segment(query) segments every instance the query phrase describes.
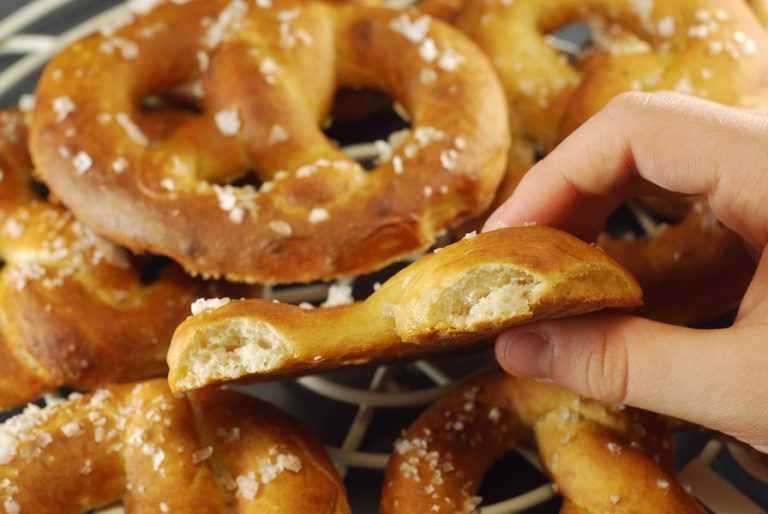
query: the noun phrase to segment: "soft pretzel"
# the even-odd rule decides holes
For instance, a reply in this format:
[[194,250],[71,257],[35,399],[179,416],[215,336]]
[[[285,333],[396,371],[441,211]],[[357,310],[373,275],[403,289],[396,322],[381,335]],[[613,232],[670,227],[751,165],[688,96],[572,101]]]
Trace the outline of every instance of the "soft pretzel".
[[350,512],[343,485],[321,444],[292,418],[267,403],[239,392],[212,389],[184,396],[172,395],[163,379],[117,386],[41,409],[32,405],[23,413],[0,425],[0,503],[6,513],[37,513],[78,514],[122,499],[126,513],[316,513],[341,514]]
[[187,390],[218,382],[248,379],[253,380],[282,375],[306,373],[348,365],[446,350],[489,338],[507,326],[541,318],[574,315],[607,307],[630,307],[640,304],[641,293],[633,278],[601,251],[565,233],[544,227],[502,229],[467,238],[421,258],[392,277],[364,302],[331,308],[311,309],[259,300],[225,301],[211,300],[211,308],[187,319],[175,332],[168,357],[170,367],[169,382],[173,390]]
[[[32,155],[46,183],[78,217],[100,232],[137,251],[150,251],[170,256],[194,273],[260,283],[309,281],[371,271],[432,244],[438,232],[482,211],[490,202],[502,175],[508,140],[503,94],[488,59],[469,40],[447,25],[416,14],[377,8],[275,0],[262,2],[195,0],[184,2],[161,2],[155,10],[106,35],[96,34],[73,45],[49,64],[38,86],[32,133]],[[318,126],[327,114],[336,86],[381,89],[400,101],[413,117],[412,126],[368,174],[326,139]],[[188,90],[202,94],[197,106],[201,112],[179,127],[165,141],[149,145],[137,126],[137,107],[145,94],[169,90],[186,82]],[[263,182],[259,187],[226,185],[253,169]]]
[[476,496],[483,476],[492,463],[521,442],[533,438],[537,445],[543,467],[565,499],[561,512],[590,514],[646,512],[676,514],[703,512],[673,478],[673,448],[666,425],[655,415],[618,405],[610,406],[548,384],[537,383],[496,372],[484,375],[458,388],[426,411],[407,429],[396,445],[387,467],[380,509],[382,514],[439,513],[477,513],[481,498]]
[[709,321],[726,312],[737,308],[754,274],[756,262],[747,249],[746,243],[736,234],[719,223],[710,210],[701,203],[697,203],[687,216],[679,223],[662,229],[653,237],[635,240],[619,240],[602,235],[597,243],[606,253],[626,267],[637,280],[643,289],[644,305],[634,312],[639,315],[668,323],[688,325]]
[[[533,163],[537,151],[546,151],[607,104],[610,99],[622,92],[636,90],[654,91],[675,90],[727,104],[748,107],[762,107],[768,103],[768,38],[744,3],[727,0],[698,0],[667,2],[638,2],[631,0],[525,0],[510,2],[494,2],[483,0],[456,1],[454,11],[442,10],[490,56],[504,88],[509,107],[510,129],[513,136],[512,152],[499,201],[508,197],[521,177]],[[547,35],[576,20],[587,22],[592,30],[593,45],[588,59],[570,62],[547,43]],[[426,9],[434,10],[433,4],[446,5],[445,0],[426,0]]]
[[187,278],[177,266],[166,267],[152,284],[142,284],[140,264],[122,249],[96,235],[61,207],[44,200],[34,191],[27,148],[26,125],[18,111],[2,111],[0,116],[0,257],[5,263],[0,275],[0,409],[32,401],[44,391],[65,385],[84,389],[166,374],[165,356],[173,329],[189,312],[189,303],[197,297],[221,293],[222,289]]

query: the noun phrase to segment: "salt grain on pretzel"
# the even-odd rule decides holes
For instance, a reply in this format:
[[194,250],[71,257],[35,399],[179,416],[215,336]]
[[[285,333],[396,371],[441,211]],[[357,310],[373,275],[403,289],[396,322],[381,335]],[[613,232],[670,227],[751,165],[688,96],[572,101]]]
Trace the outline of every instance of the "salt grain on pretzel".
[[196,297],[216,294],[214,290],[185,276],[177,267],[166,268],[152,284],[142,284],[139,268],[125,250],[99,237],[60,206],[41,199],[33,189],[25,123],[19,112],[0,111],[0,255],[5,263],[0,277],[0,408],[13,407],[33,400],[46,390],[66,385],[86,388],[162,375],[166,372],[165,355],[174,328],[188,313],[188,306]]
[[476,494],[486,471],[495,461],[521,443],[534,438],[542,465],[565,500],[561,513],[593,514],[643,512],[678,514],[703,512],[674,479],[673,448],[668,430],[657,416],[621,406],[612,406],[582,397],[552,385],[533,382],[496,372],[479,377],[456,389],[421,415],[404,433],[395,446],[386,471],[380,509],[382,514],[437,513],[477,514],[481,500]]
[[[158,2],[118,28],[80,40],[50,63],[38,86],[32,133],[33,156],[46,183],[78,217],[98,231],[136,251],[150,251],[170,256],[194,273],[262,283],[312,281],[371,271],[432,244],[438,232],[486,209],[500,180],[508,143],[503,94],[488,59],[466,38],[447,25],[417,14],[382,9],[295,2],[283,0],[260,4],[241,0],[193,0],[184,3]],[[398,146],[369,173],[348,158],[322,134],[319,125],[327,117],[336,86],[387,91],[412,114],[413,126]],[[147,94],[190,88],[204,95],[196,100],[200,113],[190,117],[163,141],[151,143],[141,131],[139,104]],[[135,44],[135,58],[104,50],[104,44],[117,39]],[[263,185],[225,185],[254,170]],[[440,194],[422,195],[427,187]],[[73,127],[77,135],[65,137]]]
[[164,379],[103,389],[86,396],[74,394],[69,400],[41,409],[31,404],[25,412],[0,425],[0,509],[12,514],[41,513],[77,514],[122,500],[126,513],[259,513],[270,512],[334,514],[350,513],[344,487],[322,446],[309,432],[284,413],[257,398],[237,392],[211,389],[184,397],[171,394]]
[[261,300],[232,301],[220,307],[189,318],[177,328],[168,356],[170,368],[169,382],[174,390],[185,390],[230,380],[263,380],[277,376],[305,373],[380,360],[439,352],[490,338],[505,327],[536,319],[573,315],[608,307],[630,307],[640,304],[640,290],[630,275],[598,249],[562,232],[549,228],[548,227],[509,228],[472,236],[421,258],[387,281],[364,302],[319,309],[309,309]]

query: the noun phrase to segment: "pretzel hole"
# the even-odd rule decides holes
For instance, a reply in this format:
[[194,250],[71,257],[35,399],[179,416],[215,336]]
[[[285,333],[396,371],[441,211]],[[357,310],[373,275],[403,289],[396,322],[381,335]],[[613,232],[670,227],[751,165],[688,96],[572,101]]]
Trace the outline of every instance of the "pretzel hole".
[[41,200],[47,201],[50,195],[50,191],[48,187],[43,183],[36,180],[29,180],[29,186],[36,196]]
[[[533,490],[547,483],[547,478],[543,474],[516,451],[508,451],[490,466],[483,476],[477,495],[483,498],[483,504],[492,505]],[[558,508],[562,502],[562,497],[555,495],[546,505],[551,508],[546,512],[559,512]],[[509,469],[520,470],[514,475],[514,480],[510,480]]]
[[[380,159],[385,159],[397,136],[392,135],[410,127],[409,116],[388,94],[375,90],[342,88],[337,91],[331,112],[332,116],[324,129],[325,136],[342,146],[351,147],[350,157],[357,160],[366,170],[372,170]],[[372,146],[364,144],[378,142]]]
[[139,279],[142,285],[150,285],[159,280],[164,270],[171,266],[173,262],[170,258],[159,256],[148,256],[138,259],[138,269]]
[[582,21],[577,21],[559,27],[545,36],[547,44],[566,58],[571,65],[576,62],[593,43],[593,32],[589,24]]

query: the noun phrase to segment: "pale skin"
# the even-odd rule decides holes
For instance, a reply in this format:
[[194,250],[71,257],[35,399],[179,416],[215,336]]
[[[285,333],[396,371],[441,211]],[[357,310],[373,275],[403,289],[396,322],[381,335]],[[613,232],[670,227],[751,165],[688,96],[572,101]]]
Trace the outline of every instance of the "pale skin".
[[669,192],[708,196],[716,218],[739,234],[753,250],[759,265],[731,327],[720,329],[695,329],[663,324],[629,315],[597,314],[575,318],[537,322],[503,332],[496,341],[496,357],[506,372],[554,383],[604,401],[622,403],[680,418],[733,436],[768,453],[768,252],[764,251],[768,242],[768,114],[736,109],[671,93],[628,93],[618,96],[529,171],[512,196],[486,222],[485,231],[505,225],[517,226],[530,222],[562,228],[586,240],[594,240],[608,216],[620,203],[639,192]]

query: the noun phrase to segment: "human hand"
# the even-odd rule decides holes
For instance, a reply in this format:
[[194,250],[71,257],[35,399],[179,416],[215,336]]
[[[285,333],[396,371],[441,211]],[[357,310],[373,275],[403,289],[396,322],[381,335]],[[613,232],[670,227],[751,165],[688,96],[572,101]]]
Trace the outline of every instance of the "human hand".
[[626,199],[637,194],[665,194],[707,195],[714,215],[763,255],[731,328],[706,330],[672,326],[628,315],[602,314],[532,323],[503,332],[496,341],[496,357],[508,373],[552,382],[599,400],[622,403],[684,419],[727,433],[768,453],[768,252],[764,252],[768,236],[768,114],[731,108],[676,94],[625,93],[617,97],[528,172],[514,193],[486,222],[485,230],[530,222],[561,228],[592,241],[601,230],[608,215]]

